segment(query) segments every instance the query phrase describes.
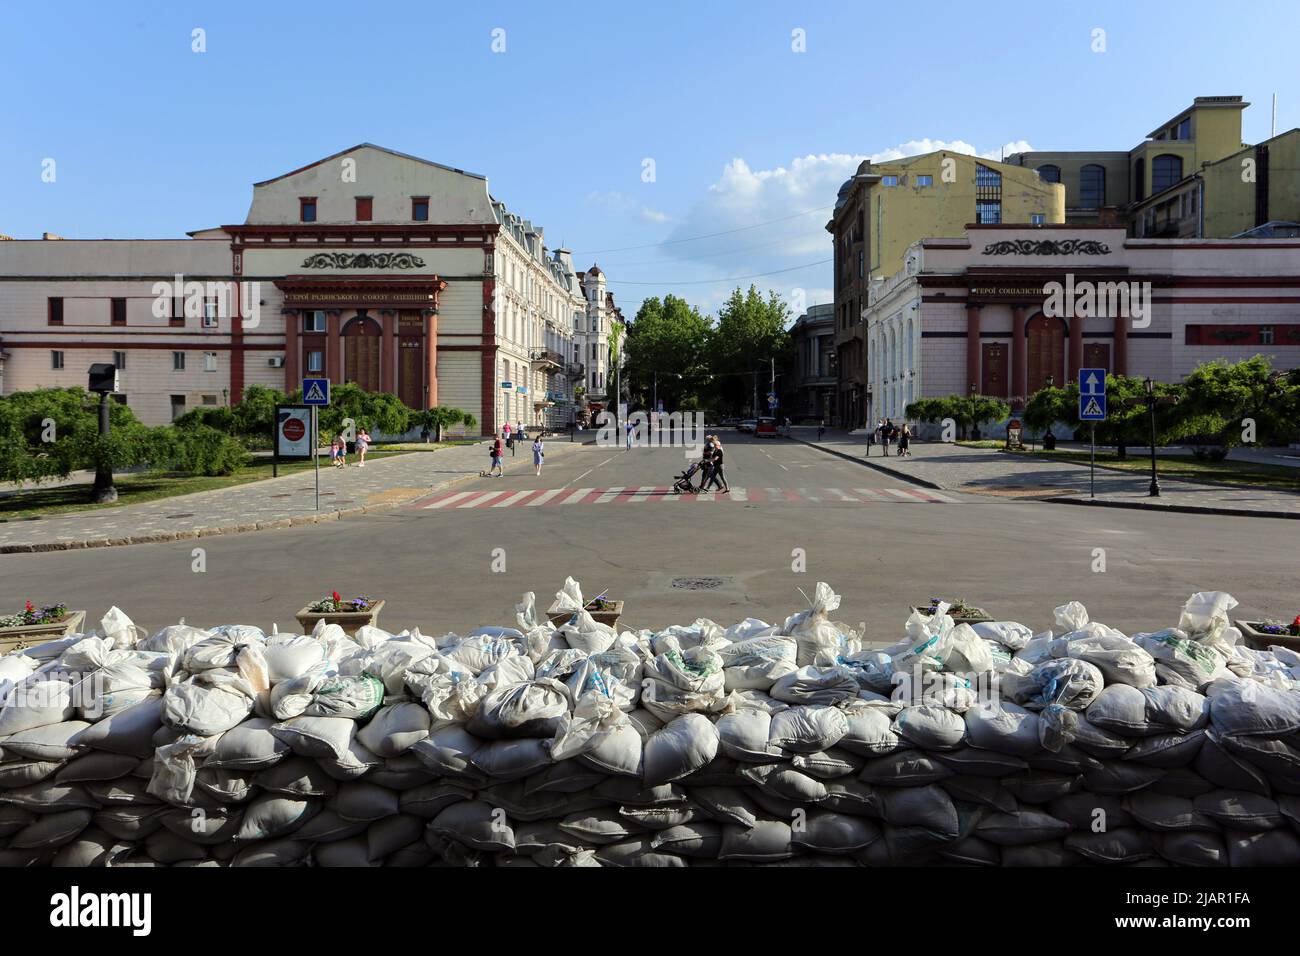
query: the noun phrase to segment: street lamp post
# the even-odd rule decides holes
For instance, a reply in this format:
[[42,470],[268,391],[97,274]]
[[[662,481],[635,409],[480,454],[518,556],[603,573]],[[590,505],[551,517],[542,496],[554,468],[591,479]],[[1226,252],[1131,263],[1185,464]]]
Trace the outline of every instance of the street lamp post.
[[1149,490],[1149,497],[1160,497],[1160,491],[1157,474],[1155,413],[1156,399],[1154,391],[1154,382],[1149,375],[1144,381],[1144,385],[1149,414],[1151,445],[1151,480]]

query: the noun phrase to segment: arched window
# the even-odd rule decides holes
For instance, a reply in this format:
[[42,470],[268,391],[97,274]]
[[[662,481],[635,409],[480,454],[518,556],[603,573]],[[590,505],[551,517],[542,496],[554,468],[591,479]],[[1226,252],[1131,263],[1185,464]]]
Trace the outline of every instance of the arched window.
[[1040,166],[1035,170],[1039,176],[1044,182],[1053,183],[1061,183],[1061,172],[1058,166],[1050,164]]
[[1082,166],[1080,174],[1079,205],[1084,208],[1095,209],[1105,205],[1106,186],[1106,172],[1103,166],[1095,164]]
[[912,320],[909,318],[907,324],[907,366],[909,370],[914,369],[914,333]]
[[1162,154],[1154,158],[1152,164],[1152,193],[1154,194],[1173,185],[1183,178],[1181,157],[1170,154]]
[[1145,198],[1145,162],[1144,158],[1138,158],[1135,163],[1134,168],[1134,200],[1140,200]]

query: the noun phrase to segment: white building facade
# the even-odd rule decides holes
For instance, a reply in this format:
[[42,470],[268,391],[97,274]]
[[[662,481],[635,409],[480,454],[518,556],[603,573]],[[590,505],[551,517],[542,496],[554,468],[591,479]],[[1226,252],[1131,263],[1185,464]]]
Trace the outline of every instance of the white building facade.
[[84,386],[90,363],[117,363],[123,401],[147,424],[162,424],[195,406],[234,404],[251,384],[294,390],[307,375],[395,394],[412,409],[451,405],[473,413],[483,434],[498,431],[505,420],[560,428],[573,417],[573,386],[586,376],[565,359],[574,353],[576,316],[586,313],[587,301],[567,251],[546,249],[541,229],[514,215],[489,194],[487,178],[365,143],[256,186],[244,222],[197,231],[184,240],[19,240],[0,242],[0,394],[45,387]]

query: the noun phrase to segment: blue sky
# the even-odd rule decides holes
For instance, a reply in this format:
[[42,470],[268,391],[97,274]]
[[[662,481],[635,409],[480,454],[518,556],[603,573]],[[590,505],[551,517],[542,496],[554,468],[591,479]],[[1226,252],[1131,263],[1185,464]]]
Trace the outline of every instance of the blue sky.
[[[711,311],[736,283],[829,301],[830,272],[830,242],[823,229],[838,186],[862,157],[900,155],[956,143],[995,157],[1007,143],[1036,148],[1128,148],[1199,95],[1240,94],[1255,105],[1245,113],[1244,139],[1257,142],[1269,133],[1271,94],[1279,94],[1278,130],[1300,126],[1300,81],[1293,57],[1297,2],[1181,2],[1002,3],[678,2],[639,3],[247,2],[6,3],[0,10],[0,52],[6,97],[0,127],[0,233],[30,239],[48,231],[71,238],[181,236],[188,230],[244,220],[253,184],[365,140],[488,176],[492,194],[545,228],[549,246],[568,245],[583,268],[599,261],[627,312],[646,295],[675,292]],[[206,30],[206,53],[191,52],[191,30]],[[41,182],[42,161],[56,160],[56,182]],[[1105,29],[1105,53],[1092,52],[1095,28]],[[505,52],[492,52],[494,29],[504,29]],[[806,53],[792,50],[794,30],[804,30]],[[643,181],[644,160],[654,160],[654,182]]]

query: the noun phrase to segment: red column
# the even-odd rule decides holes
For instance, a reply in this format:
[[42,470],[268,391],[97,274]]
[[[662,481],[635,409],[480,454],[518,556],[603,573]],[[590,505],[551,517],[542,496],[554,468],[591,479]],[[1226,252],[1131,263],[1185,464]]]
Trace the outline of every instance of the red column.
[[300,373],[300,361],[301,349],[299,335],[302,320],[299,312],[294,311],[284,313],[286,350],[284,372],[285,380],[284,387],[286,391],[292,391],[301,384]]
[[1083,358],[1083,318],[1076,315],[1069,319],[1070,323],[1069,339],[1068,372],[1067,377],[1068,381],[1077,382]]
[[437,340],[438,316],[436,312],[430,312],[425,319],[425,339],[426,385],[425,402],[427,407],[433,407],[438,405],[437,352]]
[[1118,375],[1127,375],[1128,338],[1127,334],[1129,319],[1118,314],[1114,318],[1114,344],[1112,362],[1112,373]]
[[341,317],[339,311],[335,310],[327,313],[326,368],[328,376],[332,384],[342,384],[343,374],[342,349],[343,345],[340,332],[341,328]]
[[394,372],[395,327],[397,320],[396,314],[391,311],[381,313],[382,340],[381,351],[380,390],[385,392],[396,393],[396,386]]
[[1011,389],[1013,404],[1017,401],[1023,403],[1027,390],[1027,371],[1025,318],[1026,306],[1016,305],[1012,307],[1013,338],[1012,345],[1012,366]]
[[980,350],[981,306],[973,304],[967,304],[966,361],[966,376],[965,391],[969,392],[972,385],[976,386],[974,391],[979,392],[981,387],[980,374]]

